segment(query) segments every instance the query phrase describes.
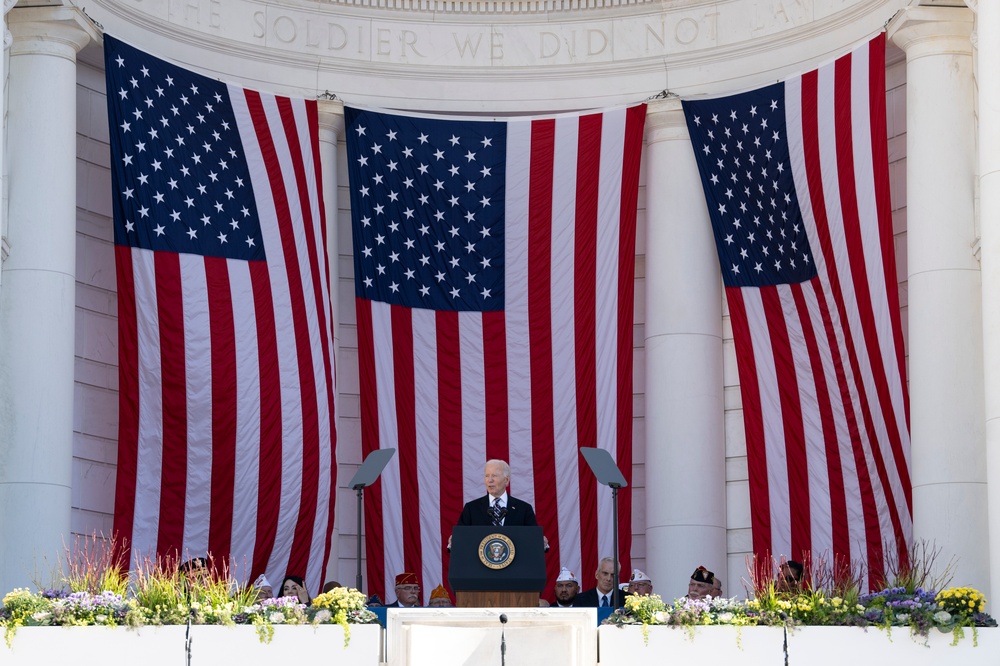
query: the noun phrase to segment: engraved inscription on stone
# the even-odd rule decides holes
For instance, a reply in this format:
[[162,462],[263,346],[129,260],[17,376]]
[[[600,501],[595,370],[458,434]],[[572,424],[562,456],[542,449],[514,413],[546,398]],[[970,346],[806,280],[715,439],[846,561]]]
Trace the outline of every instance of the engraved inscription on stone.
[[130,12],[149,15],[185,28],[292,53],[312,54],[350,61],[454,67],[501,67],[591,65],[655,58],[737,44],[795,28],[843,12],[863,0],[726,0],[659,4],[659,11],[621,14],[611,19],[608,12],[589,14],[584,11],[511,17],[487,12],[475,17],[458,10],[448,12],[450,23],[432,12],[393,13],[332,1],[298,7],[248,0],[131,0]]

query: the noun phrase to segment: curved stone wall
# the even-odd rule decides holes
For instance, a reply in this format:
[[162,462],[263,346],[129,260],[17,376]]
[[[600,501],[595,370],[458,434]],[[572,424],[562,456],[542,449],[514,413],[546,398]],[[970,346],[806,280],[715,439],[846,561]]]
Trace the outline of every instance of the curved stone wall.
[[329,90],[350,104],[410,109],[491,113],[554,111],[634,103],[666,90],[682,96],[727,93],[760,85],[830,60],[878,32],[907,0],[669,0],[515,1],[305,0],[149,0],[131,3],[98,0],[86,11],[111,34],[205,73],[285,94],[312,96]]

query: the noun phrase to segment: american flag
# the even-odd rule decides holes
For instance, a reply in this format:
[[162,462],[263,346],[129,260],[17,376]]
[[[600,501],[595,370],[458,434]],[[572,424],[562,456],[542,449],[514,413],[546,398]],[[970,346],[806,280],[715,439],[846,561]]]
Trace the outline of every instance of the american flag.
[[870,584],[878,584],[886,561],[904,560],[913,527],[909,465],[908,409],[890,208],[885,107],[885,37],[881,36],[819,70],[744,94],[683,104],[713,225],[736,346],[747,447],[754,552],[760,557],[823,558],[827,561],[867,563]]
[[[636,201],[645,107],[638,107],[543,119],[476,120],[414,117],[347,108],[346,117],[355,265],[363,451],[394,446],[399,451],[365,499],[369,590],[382,595],[393,590],[393,576],[404,571],[418,572],[425,591],[447,580],[448,556],[443,547],[466,501],[485,495],[482,470],[487,459],[502,458],[511,464],[510,494],[531,503],[552,547],[547,557],[548,580],[554,581],[560,566],[595,572],[600,556],[613,553],[611,489],[599,487],[577,449],[596,446],[609,450],[628,480],[631,476],[633,312]],[[623,569],[629,570],[631,495],[626,489],[619,499]]]
[[332,319],[319,153],[317,103],[278,97],[227,85],[156,59],[107,35],[104,39],[109,118],[119,319],[119,450],[114,529],[133,557],[211,555],[245,580],[264,571],[273,582],[287,574],[303,575],[314,594],[322,585],[333,523],[336,482]]

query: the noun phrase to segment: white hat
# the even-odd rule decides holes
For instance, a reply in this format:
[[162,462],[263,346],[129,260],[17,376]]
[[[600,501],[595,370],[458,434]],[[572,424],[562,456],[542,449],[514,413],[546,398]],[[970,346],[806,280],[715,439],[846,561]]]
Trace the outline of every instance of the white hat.
[[578,579],[572,571],[563,566],[556,580],[556,582],[570,581],[574,582],[579,583]]
[[643,581],[652,582],[650,578],[646,574],[640,570],[634,569],[631,577],[629,582],[639,582]]
[[254,582],[252,586],[256,589],[260,589],[264,587],[272,587],[264,574],[260,574]]

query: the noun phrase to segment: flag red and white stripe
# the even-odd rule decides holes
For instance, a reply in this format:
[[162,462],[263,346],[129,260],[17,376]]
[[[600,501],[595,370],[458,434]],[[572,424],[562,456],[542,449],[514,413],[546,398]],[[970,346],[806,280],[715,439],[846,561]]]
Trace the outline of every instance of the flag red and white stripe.
[[[871,585],[879,585],[885,562],[905,560],[912,533],[912,504],[909,471],[908,404],[890,207],[885,106],[885,39],[884,34],[828,65],[765,90],[761,105],[752,93],[685,106],[719,242],[740,378],[748,457],[754,552],[763,557],[815,558],[866,563]],[[717,158],[727,161],[715,147],[737,147],[714,121],[732,108],[734,137],[740,137],[744,117],[750,126],[748,147],[771,98],[785,126],[768,145],[773,152],[787,151],[791,178],[787,191],[797,199],[815,273],[809,279],[752,284],[745,274],[760,275],[760,261],[752,258],[743,264],[728,249],[756,251],[767,227],[753,227],[750,216],[731,213],[738,208],[711,179]],[[763,209],[784,193],[774,164],[761,162],[774,180],[774,193],[768,187]],[[744,102],[754,108],[754,115],[739,116]],[[749,211],[754,212],[754,186],[750,183]],[[769,143],[776,123],[762,133]],[[752,231],[757,242],[739,243]]]
[[[357,303],[364,453],[390,446],[398,450],[379,480],[365,495],[369,591],[393,596],[393,577],[404,570],[419,573],[425,592],[448,579],[448,555],[443,548],[465,502],[485,494],[483,467],[486,459],[505,459],[511,466],[510,494],[531,503],[552,547],[546,558],[548,580],[554,581],[561,565],[579,572],[595,572],[600,557],[613,552],[611,490],[597,484],[578,449],[597,446],[609,451],[628,480],[631,476],[633,316],[636,200],[645,106],[593,114],[506,121],[506,140],[503,233],[505,303],[501,311],[448,311],[406,307],[358,296]],[[631,542],[631,492],[619,493],[620,555],[627,572]],[[348,137],[361,121],[348,114]],[[421,132],[421,119],[413,118],[414,134]],[[356,221],[365,212],[353,210]]]
[[[211,81],[105,37],[111,127],[119,312],[120,440],[114,532],[130,549],[130,559],[167,555],[186,558],[209,554],[244,581],[264,572],[277,585],[286,574],[302,575],[313,592],[322,587],[333,524],[336,483],[332,314],[321,181],[316,102],[276,97]],[[175,252],[154,245],[170,237],[172,223],[193,243]],[[258,249],[257,259],[226,255],[230,243]],[[178,190],[193,203],[170,206],[169,193]],[[149,135],[142,151],[132,147],[135,137]],[[150,151],[158,166],[141,162]],[[200,158],[186,160],[188,145]],[[210,185],[219,182],[220,191],[213,196]],[[137,107],[149,118],[135,117]],[[173,90],[183,86],[182,99]]]

